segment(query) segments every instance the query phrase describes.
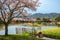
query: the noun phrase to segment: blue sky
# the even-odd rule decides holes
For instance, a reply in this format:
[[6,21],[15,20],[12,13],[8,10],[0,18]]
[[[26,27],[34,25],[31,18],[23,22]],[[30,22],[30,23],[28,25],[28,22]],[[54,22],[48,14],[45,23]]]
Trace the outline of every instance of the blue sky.
[[41,3],[43,3],[39,6],[41,7],[38,7],[36,11],[28,11],[28,12],[33,14],[36,13],[56,13],[54,12],[59,13],[60,13],[60,0],[40,0]]

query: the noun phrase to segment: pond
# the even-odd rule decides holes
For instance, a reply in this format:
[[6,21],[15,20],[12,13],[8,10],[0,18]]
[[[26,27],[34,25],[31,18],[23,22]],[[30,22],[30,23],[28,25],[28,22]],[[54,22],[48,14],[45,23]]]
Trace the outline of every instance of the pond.
[[[28,29],[33,27],[27,26],[9,26],[8,29],[8,34],[16,34],[16,28],[28,28]],[[50,28],[55,28],[57,26],[42,26],[42,27],[34,27],[39,30],[41,29],[40,28],[42,29],[41,30],[44,30]],[[0,33],[0,35],[4,35],[5,34],[5,30],[1,30]]]

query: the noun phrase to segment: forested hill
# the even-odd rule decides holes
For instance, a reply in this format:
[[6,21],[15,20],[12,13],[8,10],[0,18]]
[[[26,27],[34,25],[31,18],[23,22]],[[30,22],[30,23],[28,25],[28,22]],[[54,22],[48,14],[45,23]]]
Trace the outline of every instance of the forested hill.
[[44,14],[40,13],[36,13],[32,15],[29,17],[38,18],[36,17],[43,18],[47,17],[51,18],[55,18],[60,15],[60,13],[48,13]]

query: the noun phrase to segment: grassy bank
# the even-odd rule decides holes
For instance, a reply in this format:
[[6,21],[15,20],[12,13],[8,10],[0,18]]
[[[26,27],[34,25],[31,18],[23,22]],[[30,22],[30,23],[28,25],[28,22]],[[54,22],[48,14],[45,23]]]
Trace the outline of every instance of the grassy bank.
[[42,32],[44,35],[45,36],[49,37],[54,38],[60,39],[60,27],[58,28],[52,28],[44,30]]
[[42,39],[38,39],[33,37],[29,35],[19,35],[15,34],[17,35],[12,35],[4,36],[0,36],[0,40],[44,40]]

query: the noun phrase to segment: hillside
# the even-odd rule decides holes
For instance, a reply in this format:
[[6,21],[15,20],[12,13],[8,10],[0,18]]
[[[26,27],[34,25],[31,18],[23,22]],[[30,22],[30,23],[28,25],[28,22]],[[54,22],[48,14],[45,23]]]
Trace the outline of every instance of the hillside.
[[29,17],[38,18],[36,17],[43,18],[47,17],[51,18],[55,18],[59,16],[60,14],[58,13],[51,13],[47,14],[37,13],[32,15]]

